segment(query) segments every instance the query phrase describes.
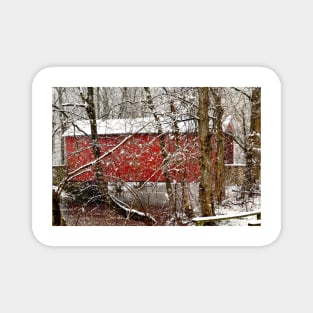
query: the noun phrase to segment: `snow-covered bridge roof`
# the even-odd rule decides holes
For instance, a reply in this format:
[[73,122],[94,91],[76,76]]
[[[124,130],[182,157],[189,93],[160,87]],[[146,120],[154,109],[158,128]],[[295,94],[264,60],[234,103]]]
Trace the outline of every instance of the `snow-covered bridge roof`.
[[[157,124],[154,118],[135,118],[133,119],[117,119],[97,120],[97,129],[98,135],[121,134],[144,133],[158,133],[158,129]],[[63,136],[70,136],[91,135],[89,120],[80,120],[74,122],[72,126],[67,130],[65,132]],[[197,120],[195,119],[185,117],[176,121],[180,133],[185,133],[197,131]],[[174,132],[174,123],[172,119],[168,117],[160,117],[160,121],[163,133]],[[231,119],[227,117],[223,124],[223,129],[225,130]]]

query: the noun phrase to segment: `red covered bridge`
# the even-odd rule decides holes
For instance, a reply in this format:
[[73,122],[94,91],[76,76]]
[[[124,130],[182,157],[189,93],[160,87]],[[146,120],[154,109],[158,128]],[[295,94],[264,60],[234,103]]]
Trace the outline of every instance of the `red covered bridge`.
[[[107,157],[102,159],[104,180],[111,182],[119,181],[138,182],[150,181],[153,182],[165,182],[165,177],[162,168],[168,164],[172,181],[181,182],[179,181],[197,182],[200,180],[199,159],[199,142],[197,130],[197,122],[193,120],[177,121],[176,134],[172,120],[162,120],[162,131],[168,156],[165,163],[161,150],[159,130],[154,120],[150,118],[137,118],[135,119],[123,119],[105,120],[97,121],[98,139],[98,143],[102,154],[109,151],[132,133],[132,137]],[[94,156],[92,151],[89,121],[86,120],[77,122],[65,132],[65,136],[67,171],[69,173],[89,162],[94,160]],[[225,163],[229,164],[233,164],[233,143],[231,137],[225,136]],[[72,181],[78,181],[82,182],[95,180],[94,169],[91,167],[85,172],[75,177]],[[232,132],[232,126],[229,117],[223,124],[224,131]],[[215,160],[215,152],[213,148],[212,157]],[[214,136],[211,144],[215,147]]]

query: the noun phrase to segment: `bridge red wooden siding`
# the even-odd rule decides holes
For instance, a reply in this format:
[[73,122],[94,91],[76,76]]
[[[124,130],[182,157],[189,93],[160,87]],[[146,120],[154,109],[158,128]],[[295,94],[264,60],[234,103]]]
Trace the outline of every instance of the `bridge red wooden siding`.
[[[102,159],[104,179],[111,182],[118,181],[141,182],[145,181],[158,182],[165,182],[165,177],[162,171],[162,166],[164,166],[159,137],[155,134],[135,134],[132,138],[116,150],[109,157]],[[190,182],[197,182],[200,180],[199,159],[199,143],[197,134],[191,133],[180,135],[178,148],[173,134],[169,134],[165,135],[165,141],[167,150],[170,156],[169,159],[171,179],[178,182],[184,180]],[[89,162],[94,160],[90,138],[87,136],[68,136],[66,139],[67,169],[68,173]],[[126,135],[99,135],[99,141],[101,153],[105,153],[113,148],[127,136]],[[89,170],[75,177],[72,181],[95,181],[94,169],[89,167]],[[233,144],[231,139],[227,138],[225,144],[226,152],[225,163],[233,163]],[[215,151],[213,151],[212,158],[215,159]]]

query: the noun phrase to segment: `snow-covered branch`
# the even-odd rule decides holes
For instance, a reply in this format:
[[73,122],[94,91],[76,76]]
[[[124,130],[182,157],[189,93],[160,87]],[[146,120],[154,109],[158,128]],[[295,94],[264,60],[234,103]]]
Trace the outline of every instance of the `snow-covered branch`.
[[125,138],[118,144],[110,150],[103,154],[98,158],[78,168],[72,172],[68,174],[68,180],[71,180],[73,175],[75,175],[85,169],[94,165],[98,162],[107,157],[129,140],[134,134],[131,134]]
[[129,218],[143,222],[147,224],[153,224],[151,225],[157,224],[157,222],[150,214],[146,214],[137,210],[131,209],[128,205],[117,198],[114,195],[110,194],[110,196],[113,201],[118,207],[120,209],[120,213],[121,213],[127,218]]
[[62,106],[64,107],[68,107],[70,106],[74,108],[77,107],[81,107],[85,108],[88,106],[84,103],[63,103]]
[[111,149],[103,154],[98,158],[92,161],[85,164],[71,172],[64,178],[60,185],[59,191],[61,192],[66,184],[75,177],[84,172],[88,168],[93,166],[98,162],[112,154],[112,153],[118,149],[134,136],[136,134],[140,132],[147,125],[144,125],[135,132],[126,137],[119,143]]

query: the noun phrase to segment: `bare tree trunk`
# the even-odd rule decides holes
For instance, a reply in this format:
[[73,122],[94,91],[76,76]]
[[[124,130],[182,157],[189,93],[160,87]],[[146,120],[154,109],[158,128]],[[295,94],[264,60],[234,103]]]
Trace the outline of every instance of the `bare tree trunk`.
[[[64,156],[65,158],[65,153],[64,148],[65,150],[65,144],[63,134],[65,132],[64,119],[63,114],[60,112],[59,116],[61,129],[60,131],[61,133],[60,139],[61,143],[60,142],[61,153],[60,151],[61,159],[61,163],[62,165],[65,163]],[[58,96],[58,100],[60,107],[62,107],[63,101],[63,96],[64,88],[60,87],[61,88],[55,88],[57,91]]]
[[102,194],[108,207],[111,207],[111,199],[109,195],[108,184],[104,179],[103,174],[103,169],[102,162],[98,160],[100,158],[101,154],[100,148],[98,140],[97,125],[95,109],[94,98],[94,91],[93,87],[87,87],[87,98],[85,98],[81,91],[81,97],[87,104],[86,110],[88,115],[91,131],[91,142],[92,148],[94,155],[96,161],[95,166],[95,171],[96,179],[100,193]]
[[211,88],[213,96],[214,96],[216,112],[216,144],[217,148],[216,152],[215,175],[215,194],[217,203],[220,205],[225,196],[225,167],[224,163],[225,163],[224,159],[225,155],[225,139],[223,129],[223,122],[222,120],[224,111],[221,102],[221,96],[217,94],[217,92]]
[[165,176],[165,181],[167,193],[169,200],[169,214],[170,216],[174,215],[175,211],[175,203],[173,189],[171,184],[170,171],[168,155],[167,148],[166,150],[165,138],[164,134],[162,130],[161,122],[158,115],[156,113],[155,109],[151,95],[151,92],[149,87],[144,87],[147,97],[147,102],[150,109],[154,117],[158,131],[158,135],[160,139],[160,144],[164,167],[163,165],[162,169]]
[[209,106],[209,100],[208,87],[198,87],[199,99],[199,107],[198,111],[199,121],[199,129],[200,151],[200,166],[201,176],[199,188],[199,199],[201,210],[203,216],[214,216],[215,214],[214,209],[212,203],[212,161],[211,154],[212,156],[211,141],[211,133],[209,129],[209,118],[208,114]]
[[[192,212],[190,203],[189,199],[188,186],[186,182],[185,181],[185,169],[186,163],[185,165],[182,159],[181,159],[176,159],[176,165],[178,169],[179,173],[178,173],[181,186],[182,205],[182,209],[186,214],[186,215],[190,217],[192,216]],[[173,116],[172,119],[174,128],[175,142],[175,152],[177,155],[178,153],[180,158],[181,158],[181,153],[180,142],[180,137],[179,128],[177,122],[177,113],[176,109],[172,100],[170,102],[170,106],[171,112]],[[176,196],[177,198],[177,193]]]
[[127,110],[129,98],[128,92],[128,88],[127,87],[123,87],[122,89],[121,87],[122,96],[121,103],[119,107],[119,109],[118,118],[123,119],[128,117]]
[[56,192],[53,189],[52,194],[52,225],[55,226],[66,226],[66,223],[62,216],[60,206],[60,195]]
[[242,110],[241,116],[242,115],[244,140],[240,143],[234,138],[235,140],[241,147],[245,153],[246,161],[246,165],[245,174],[242,193],[241,197],[242,199],[250,196],[254,188],[259,186],[261,177],[260,173],[261,167],[261,88],[257,87],[251,88],[253,94],[248,93],[243,90],[233,87],[232,89],[236,90],[249,99],[250,109],[250,129],[246,128],[245,112]]
[[246,169],[245,176],[244,191],[247,195],[251,195],[253,189],[259,185],[260,181],[261,156],[260,152],[261,144],[261,88],[254,88],[252,91],[252,95],[250,98],[251,106],[250,129],[249,134],[247,139],[246,158]]
[[252,92],[252,100],[251,98],[252,104],[251,119],[250,130],[253,149],[252,152],[252,156],[254,161],[253,174],[253,184],[260,182],[261,155],[260,151],[261,145],[261,88],[254,88]]
[[101,107],[100,103],[101,103],[100,91],[100,87],[96,87],[96,112],[97,112],[96,117],[98,120],[101,116]]
[[110,112],[109,97],[109,88],[103,87],[101,88],[102,94],[102,101],[101,114],[101,118],[108,119],[109,117]]

